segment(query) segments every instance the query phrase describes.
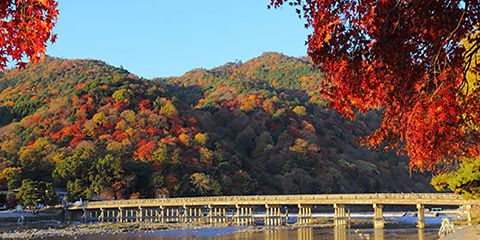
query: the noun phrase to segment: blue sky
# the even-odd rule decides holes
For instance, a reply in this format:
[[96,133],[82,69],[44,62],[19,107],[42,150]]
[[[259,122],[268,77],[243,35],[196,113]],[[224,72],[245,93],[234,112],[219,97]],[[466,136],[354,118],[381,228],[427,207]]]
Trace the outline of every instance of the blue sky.
[[293,9],[286,7],[282,9],[267,9],[268,0],[185,0],[181,1],[163,0],[84,0],[80,1],[66,0],[59,0],[60,15],[55,31],[58,35],[57,42],[47,48],[48,55],[66,58],[86,58],[103,60],[115,66],[122,66],[137,75],[148,78],[181,75],[187,71],[196,68],[211,68],[231,61],[240,60],[244,61],[257,56],[266,51],[277,51],[293,56],[307,55],[305,43],[309,30],[304,28],[304,21],[297,17]]

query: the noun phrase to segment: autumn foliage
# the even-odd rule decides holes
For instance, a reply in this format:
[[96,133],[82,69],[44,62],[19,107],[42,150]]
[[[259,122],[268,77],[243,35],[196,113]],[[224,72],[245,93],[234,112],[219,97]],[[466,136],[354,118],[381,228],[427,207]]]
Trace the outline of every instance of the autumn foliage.
[[270,6],[277,7],[287,4],[294,6],[298,14],[306,19],[306,26],[314,30],[308,38],[308,54],[316,65],[326,76],[321,88],[322,96],[330,102],[330,106],[349,118],[354,118],[358,112],[364,113],[372,109],[382,109],[384,114],[380,127],[365,140],[371,146],[383,146],[392,147],[411,156],[410,167],[423,170],[452,165],[463,157],[471,158],[479,155],[480,97],[480,89],[475,87],[478,83],[478,76],[475,81],[466,81],[467,71],[472,71],[476,77],[480,69],[471,65],[472,59],[480,49],[480,36],[474,34],[479,29],[480,15],[480,4],[479,0],[457,1],[408,1],[386,0],[382,1],[366,0],[359,1],[345,0],[272,0]]
[[305,193],[423,191],[433,190],[425,177],[417,176],[410,178],[406,167],[406,159],[395,157],[393,153],[370,151],[355,146],[355,136],[367,135],[378,124],[379,114],[373,111],[353,122],[343,120],[336,112],[328,109],[313,86],[319,84],[322,74],[314,69],[308,58],[295,58],[276,53],[266,53],[245,63],[231,63],[209,70],[201,69],[193,70],[180,77],[149,80],[140,78],[124,70],[93,60],[67,60],[49,57],[36,64],[29,64],[26,68],[6,71],[0,78],[0,189],[16,189],[26,180],[47,182],[68,190],[70,200],[85,199],[95,194],[111,199],[149,197],[212,195]]
[[26,66],[24,60],[29,59],[33,62],[37,62],[45,52],[46,48],[46,43],[49,41],[54,42],[57,36],[51,32],[56,22],[58,13],[56,0],[1,0],[0,5],[0,70],[4,69],[10,57],[18,66],[22,67]]

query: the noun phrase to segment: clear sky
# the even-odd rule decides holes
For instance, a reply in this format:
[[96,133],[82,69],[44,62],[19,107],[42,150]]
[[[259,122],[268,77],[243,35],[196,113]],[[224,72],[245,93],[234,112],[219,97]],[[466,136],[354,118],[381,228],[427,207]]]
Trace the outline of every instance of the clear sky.
[[244,61],[257,56],[266,51],[277,51],[293,56],[306,56],[305,40],[310,31],[304,28],[304,21],[297,17],[293,9],[286,7],[282,9],[267,9],[268,0],[99,0],[59,0],[60,17],[54,31],[58,34],[57,42],[47,48],[48,55],[66,58],[86,58],[103,60],[115,66],[121,66],[133,73],[146,78],[181,75],[187,71],[196,68],[211,68],[231,61],[240,60]]

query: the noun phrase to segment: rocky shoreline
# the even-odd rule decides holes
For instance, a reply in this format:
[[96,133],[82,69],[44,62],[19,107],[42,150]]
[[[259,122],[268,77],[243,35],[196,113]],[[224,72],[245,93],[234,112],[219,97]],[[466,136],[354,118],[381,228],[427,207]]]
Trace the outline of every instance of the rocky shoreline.
[[94,224],[72,224],[64,226],[60,225],[54,226],[47,226],[36,228],[32,227],[32,228],[19,229],[11,230],[6,232],[0,233],[0,239],[29,239],[36,238],[55,237],[78,236],[86,235],[107,234],[133,233],[142,232],[149,232],[173,229],[191,228],[198,227],[193,225],[173,224],[147,223],[96,223]]

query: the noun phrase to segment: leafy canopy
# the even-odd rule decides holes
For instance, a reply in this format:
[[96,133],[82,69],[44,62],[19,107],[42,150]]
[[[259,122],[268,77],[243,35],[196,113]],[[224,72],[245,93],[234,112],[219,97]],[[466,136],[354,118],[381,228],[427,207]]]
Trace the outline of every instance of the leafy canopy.
[[2,0],[0,4],[0,71],[5,68],[9,57],[16,62],[19,67],[25,67],[24,59],[27,58],[34,62],[40,60],[46,49],[46,42],[50,40],[53,44],[57,36],[52,33],[52,29],[56,23],[58,14],[57,5],[59,4],[54,0]]
[[322,94],[331,106],[347,117],[354,118],[358,110],[363,113],[371,109],[383,109],[384,114],[381,124],[377,130],[364,140],[370,145],[377,147],[384,143],[405,153],[411,157],[410,167],[422,170],[451,165],[457,158],[478,156],[479,129],[475,127],[480,125],[480,89],[471,86],[468,95],[463,90],[467,84],[479,84],[466,82],[466,72],[470,70],[478,75],[479,68],[471,68],[470,61],[480,49],[480,36],[473,34],[478,30],[480,19],[480,2],[476,0],[457,1],[453,0],[430,1],[364,0],[360,1],[346,0],[272,0],[269,7],[279,7],[286,4],[294,6],[298,14],[306,19],[306,26],[312,28],[313,32],[308,38],[308,53],[317,67],[326,74],[321,89]]

